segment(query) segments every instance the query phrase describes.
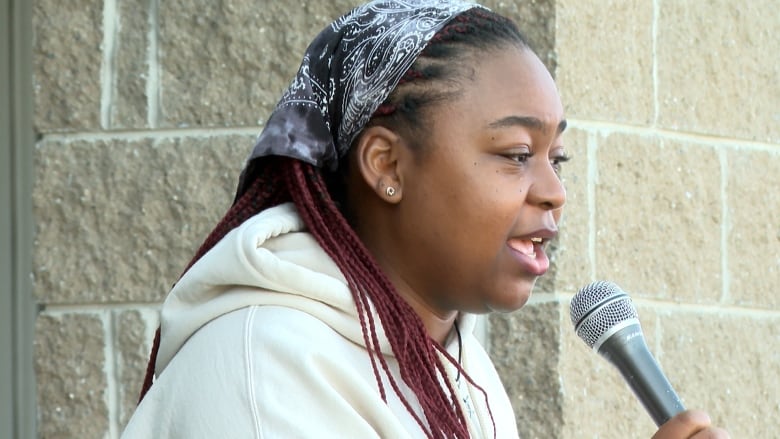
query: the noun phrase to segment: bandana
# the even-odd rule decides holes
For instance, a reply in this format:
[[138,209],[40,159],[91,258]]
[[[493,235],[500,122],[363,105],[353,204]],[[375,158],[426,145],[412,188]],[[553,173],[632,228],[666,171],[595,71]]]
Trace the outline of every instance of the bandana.
[[481,5],[461,0],[376,0],[357,8],[333,22],[318,35],[307,49],[297,75],[284,93],[258,138],[240,178],[236,199],[240,197],[254,177],[252,170],[255,159],[272,155],[292,157],[319,167],[336,170],[339,158],[346,154],[352,142],[369,120],[371,116],[393,90],[433,36],[458,14]]

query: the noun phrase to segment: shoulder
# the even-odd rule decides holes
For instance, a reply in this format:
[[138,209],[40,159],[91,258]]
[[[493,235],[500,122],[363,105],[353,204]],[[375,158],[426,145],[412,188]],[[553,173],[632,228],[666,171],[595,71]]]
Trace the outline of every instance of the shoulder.
[[[208,323],[189,338],[172,362],[188,363],[187,368],[208,364],[235,372],[250,373],[249,367],[253,368],[256,378],[280,368],[302,367],[302,363],[309,363],[313,361],[345,363],[345,357],[364,357],[367,353],[362,346],[352,342],[320,318],[307,312],[286,306],[268,305],[251,305],[225,314]],[[349,361],[344,367],[356,367],[360,362]]]
[[222,332],[222,326],[240,326],[240,352],[234,352],[229,356],[241,366],[232,370],[243,375],[241,392],[245,395],[251,418],[255,420],[258,430],[270,437],[317,437],[324,431],[332,432],[340,437],[375,437],[377,431],[396,431],[399,426],[378,393],[374,374],[366,350],[346,337],[317,317],[301,310],[278,306],[251,306],[223,322],[214,321],[214,328],[202,328],[207,331]]
[[[281,306],[249,306],[218,317],[204,326],[190,337],[157,380],[132,418],[125,437],[143,437],[147,433],[170,433],[170,437],[256,437],[315,437],[318,431],[341,431],[348,426],[366,437],[375,437],[373,427],[359,414],[360,410],[373,412],[386,410],[376,390],[375,380],[365,350],[342,336],[319,319],[305,312]],[[360,437],[349,433],[340,437]]]
[[186,363],[186,368],[202,369],[209,366],[219,370],[210,372],[225,375],[227,380],[250,400],[264,401],[273,400],[275,409],[266,404],[260,411],[293,409],[306,399],[324,401],[328,399],[352,401],[373,399],[377,397],[376,380],[366,351],[362,344],[355,343],[318,317],[301,310],[283,306],[265,305],[246,307],[215,319],[192,336],[174,360]]
[[338,391],[339,376],[349,376],[353,378],[352,385],[359,386],[358,380],[373,384],[375,381],[366,350],[363,345],[353,342],[320,318],[301,310],[279,306],[256,306],[246,309],[244,337],[244,356],[253,376],[263,381],[279,382],[281,380],[295,381],[291,385],[296,386],[300,383],[305,383],[312,392],[323,391],[325,387]]

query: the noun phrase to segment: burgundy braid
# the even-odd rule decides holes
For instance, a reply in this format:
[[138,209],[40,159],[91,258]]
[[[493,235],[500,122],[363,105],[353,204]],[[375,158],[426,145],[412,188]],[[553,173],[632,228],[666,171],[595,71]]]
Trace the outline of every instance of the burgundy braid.
[[[258,212],[286,201],[293,201],[308,230],[337,265],[346,278],[355,302],[366,346],[382,399],[386,401],[386,393],[381,377],[381,368],[391,387],[408,411],[431,438],[469,438],[467,422],[458,402],[458,395],[449,379],[441,380],[439,376],[447,376],[442,358],[454,365],[466,381],[483,393],[496,437],[495,423],[486,392],[469,377],[458,361],[428,335],[421,320],[407,302],[401,297],[360,240],[337,206],[319,169],[294,159],[275,157],[260,159],[255,178],[244,194],[236,201],[204,242],[188,265],[188,269],[230,231]],[[434,81],[448,76],[436,63],[453,66],[458,50],[449,50],[460,45],[482,48],[492,47],[496,42],[513,42],[527,47],[525,41],[511,22],[502,17],[477,7],[458,16],[434,36],[413,67],[404,76],[391,96],[376,110],[375,117],[403,115],[407,120],[416,118],[419,107],[432,99],[431,95],[415,96],[415,90],[404,90],[407,85]],[[402,381],[414,392],[426,420],[420,419],[391,373],[386,358],[381,352],[374,313],[378,318],[398,362]],[[152,385],[160,334],[159,327],[156,333],[141,395],[141,400]]]

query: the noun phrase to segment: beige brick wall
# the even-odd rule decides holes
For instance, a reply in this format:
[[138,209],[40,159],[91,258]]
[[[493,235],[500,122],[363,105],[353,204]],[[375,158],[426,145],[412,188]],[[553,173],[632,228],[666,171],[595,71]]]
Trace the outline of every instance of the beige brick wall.
[[780,317],[777,294],[780,275],[780,159],[780,44],[776,38],[780,25],[775,1],[742,2],[681,0],[557,0],[555,23],[556,76],[571,127],[565,139],[575,159],[565,171],[569,200],[555,257],[555,269],[526,309],[512,315],[491,317],[492,348],[517,409],[521,429],[531,438],[649,438],[655,428],[613,367],[593,353],[574,335],[568,317],[568,299],[591,280],[612,279],[633,296],[650,346],[688,407],[706,408],[718,423],[729,428],[734,437],[779,438],[780,409]]
[[[547,383],[547,393],[560,400],[563,424],[561,437],[649,437],[654,428],[614,369],[591,352],[571,332],[566,305],[571,294],[592,279],[613,279],[634,297],[650,346],[688,407],[704,407],[736,437],[780,437],[776,427],[780,412],[780,357],[773,353],[780,345],[780,324],[775,286],[780,280],[780,198],[774,190],[780,171],[780,137],[776,131],[780,120],[779,45],[773,37],[780,29],[774,2],[701,2],[693,0],[611,1],[559,0],[556,5],[556,76],[572,128],[567,140],[578,162],[566,171],[570,198],[556,260],[557,268],[547,293],[537,295],[533,308],[559,304],[559,322],[522,311],[510,319],[531,320],[522,327],[544,328],[558,324],[564,327],[549,348],[558,347],[558,375]],[[527,376],[510,365],[504,374],[521,383]],[[544,430],[536,430],[530,437],[545,437]]]
[[[519,22],[558,81],[571,127],[566,138],[574,160],[564,171],[569,198],[561,237],[556,244],[553,269],[524,311],[490,318],[490,348],[514,402],[523,438],[649,437],[654,427],[614,370],[575,338],[568,320],[568,300],[580,287],[597,278],[615,280],[635,298],[649,343],[688,406],[705,408],[737,437],[780,437],[775,431],[780,414],[780,316],[777,286],[780,282],[780,170],[780,74],[777,7],[772,0],[743,3],[723,0],[539,0],[532,2],[486,2]],[[133,409],[162,298],[198,245],[228,205],[243,160],[269,112],[296,69],[302,51],[318,29],[359,0],[333,0],[318,2],[175,0],[36,0],[34,12],[35,159],[34,208],[34,292],[42,308],[36,323],[35,356],[40,437],[116,438]]]

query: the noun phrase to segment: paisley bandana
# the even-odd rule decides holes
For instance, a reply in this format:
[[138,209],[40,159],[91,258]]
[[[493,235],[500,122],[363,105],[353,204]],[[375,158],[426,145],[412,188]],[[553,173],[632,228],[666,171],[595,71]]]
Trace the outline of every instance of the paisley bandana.
[[357,8],[333,22],[318,35],[307,49],[297,75],[284,93],[258,138],[240,179],[236,199],[240,197],[253,178],[253,162],[258,158],[273,155],[293,157],[319,167],[335,170],[339,160],[348,150],[352,142],[369,120],[371,116],[393,90],[431,38],[455,16],[469,9],[482,6],[461,0],[376,0]]

